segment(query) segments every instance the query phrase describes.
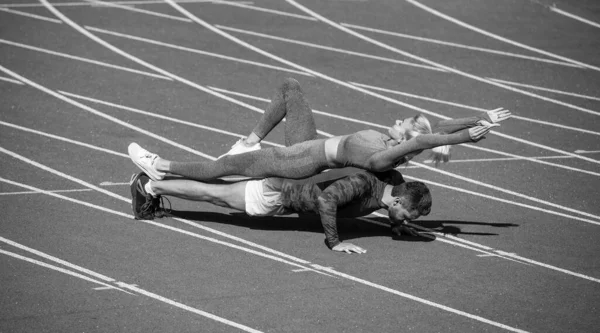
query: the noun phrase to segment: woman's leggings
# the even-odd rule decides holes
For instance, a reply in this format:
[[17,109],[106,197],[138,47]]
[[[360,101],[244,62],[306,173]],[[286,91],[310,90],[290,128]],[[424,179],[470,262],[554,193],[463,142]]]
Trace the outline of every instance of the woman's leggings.
[[239,175],[258,178],[275,177],[298,179],[309,177],[318,173],[323,170],[328,168],[324,146],[325,139],[317,139],[316,127],[312,113],[298,82],[293,79],[286,79],[277,91],[253,132],[262,139],[285,117],[286,118],[285,131],[286,147],[271,148],[235,155],[225,156],[215,161],[197,162],[171,162],[169,172],[189,178],[200,180],[209,180],[230,175]]

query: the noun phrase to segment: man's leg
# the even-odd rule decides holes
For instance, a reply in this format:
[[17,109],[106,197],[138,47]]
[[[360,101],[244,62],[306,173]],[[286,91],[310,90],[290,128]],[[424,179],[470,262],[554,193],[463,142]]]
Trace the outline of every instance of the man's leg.
[[222,207],[226,207],[242,211],[245,211],[245,190],[246,182],[226,183],[225,182],[216,184],[199,182],[192,180],[178,179],[174,180],[150,181],[149,185],[151,193],[156,196],[165,195],[172,196],[188,200],[208,202]]

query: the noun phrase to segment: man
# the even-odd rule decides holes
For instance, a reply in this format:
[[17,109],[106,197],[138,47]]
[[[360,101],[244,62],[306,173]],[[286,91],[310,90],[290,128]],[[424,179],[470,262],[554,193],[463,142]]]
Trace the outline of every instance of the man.
[[189,200],[209,202],[216,205],[246,212],[249,216],[264,216],[283,215],[295,213],[319,215],[325,232],[327,246],[332,250],[349,253],[365,253],[366,250],[353,244],[340,241],[337,230],[337,217],[358,217],[367,215],[382,208],[388,210],[392,226],[411,235],[417,235],[414,231],[402,224],[415,219],[422,215],[428,215],[431,208],[431,194],[426,185],[420,182],[405,182],[400,173],[395,170],[382,173],[375,173],[353,168],[331,170],[307,179],[295,180],[272,178],[257,180],[248,180],[231,183],[219,180],[209,184],[192,180],[180,179],[153,181],[144,173],[135,174],[132,178],[131,187],[133,211],[136,219],[152,219],[159,210],[159,197],[165,194]]

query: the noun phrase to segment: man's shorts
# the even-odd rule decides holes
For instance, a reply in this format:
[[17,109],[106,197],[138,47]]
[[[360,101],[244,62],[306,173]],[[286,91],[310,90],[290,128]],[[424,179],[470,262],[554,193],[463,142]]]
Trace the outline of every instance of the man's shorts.
[[267,179],[247,181],[245,191],[246,213],[250,216],[269,216],[289,214],[282,205],[281,194],[281,180],[276,178],[267,178]]

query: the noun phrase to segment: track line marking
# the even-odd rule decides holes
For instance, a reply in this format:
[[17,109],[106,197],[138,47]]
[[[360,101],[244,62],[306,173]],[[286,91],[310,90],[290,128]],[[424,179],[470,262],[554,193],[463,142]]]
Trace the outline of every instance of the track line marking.
[[[164,5],[164,0],[134,0],[132,1],[117,1],[111,2],[116,4],[131,5],[152,5],[156,4],[160,5]],[[13,3],[11,4],[0,4],[0,7],[9,8],[16,8],[39,7],[44,7],[44,5],[40,3]],[[58,2],[53,4],[53,6],[60,7],[85,6],[89,6],[90,7],[95,6],[91,3],[87,2]],[[182,3],[213,3],[217,2],[225,4],[232,3],[229,1],[207,0],[174,0]],[[242,1],[239,3],[243,3],[247,1]]]
[[575,153],[600,153],[600,150],[591,151],[585,150],[576,150]]
[[20,85],[23,85],[23,83],[17,80],[10,78],[0,76],[0,80],[3,81],[4,81]]
[[600,24],[590,20],[581,17],[570,13],[560,9],[554,6],[549,6],[550,10],[554,12],[568,17],[579,21],[595,27],[600,29]]
[[228,31],[270,39],[304,46],[336,52],[350,55],[393,63],[437,71],[446,72],[445,70],[436,67],[410,62],[403,61],[391,58],[377,56],[333,47],[301,41],[293,39],[285,38],[272,35],[245,30],[219,25],[215,25],[217,28]]
[[[205,317],[230,326],[252,333],[262,333],[262,332],[238,323],[229,320],[212,314],[186,305],[145,290],[137,287],[135,284],[128,284],[108,278],[121,288],[114,287],[102,282],[94,280],[86,276],[52,265],[26,257],[6,251],[0,249],[0,252],[41,266],[57,270],[63,273],[78,277],[85,280],[97,283],[131,294],[131,293],[122,289],[127,289],[139,294],[155,299],[168,304]],[[63,263],[67,262],[60,259],[40,252],[11,241],[13,244],[17,244],[19,248],[27,248],[28,251],[35,252],[43,254],[45,258]],[[80,270],[84,270],[88,272],[94,273],[94,275],[101,275],[97,273],[76,265],[70,264],[70,266],[76,267]]]
[[553,89],[532,85],[503,80],[491,78],[486,78],[492,81],[499,82],[511,85],[524,87],[533,89],[538,90],[550,92],[558,94],[566,95],[579,98],[600,101],[600,98],[592,96],[563,91],[559,90]]
[[84,26],[88,30],[104,34],[120,37],[138,41],[161,46],[202,55],[237,62],[276,70],[283,71],[306,76],[312,76],[312,75],[302,71],[297,71],[292,69],[280,67],[248,60],[205,51],[201,50],[177,45],[131,35],[89,26]]
[[[96,103],[113,107],[119,109],[140,114],[181,124],[214,132],[218,133],[232,136],[240,138],[244,138],[246,136],[239,134],[235,133],[191,122],[150,112],[114,103],[93,98],[75,94],[62,91],[57,91],[66,96],[67,96]],[[264,142],[266,144],[279,147],[282,147],[283,145],[265,140],[261,142]],[[128,158],[130,157],[125,154],[121,154]]]
[[[194,154],[205,157],[214,161],[215,157],[199,152],[193,149],[140,128],[103,113],[55,92],[17,74],[7,69],[0,65],[0,70],[1,70],[17,79],[53,96],[79,107],[87,111],[95,114],[134,130],[147,135],[164,142],[183,149]],[[529,198],[528,196],[512,191],[477,181],[427,166],[423,164],[412,162],[417,165],[421,165],[422,167],[470,182],[498,190],[510,194],[515,193],[517,196]],[[535,198],[530,198],[534,201],[556,207],[563,207],[540,199]],[[600,217],[587,213],[564,207],[563,209],[579,213],[586,216],[590,215],[600,220]],[[102,191],[104,190],[97,187],[94,187]]]
[[[480,162],[484,162],[507,161],[521,161],[526,159],[515,157],[507,157],[505,158],[490,158],[468,159],[454,159],[449,161],[448,163],[459,163]],[[562,156],[547,156],[529,157],[527,158],[536,159],[568,159],[573,158],[569,156],[565,156],[561,155]],[[431,160],[424,160],[423,163],[427,164],[431,164],[434,162]]]
[[[1,191],[0,196],[14,195],[33,194],[39,194],[39,192],[33,191],[20,191],[18,192],[2,192]],[[82,192],[91,191],[91,189],[72,189],[68,190],[55,190],[49,191],[47,192],[58,193],[63,193],[78,192]]]
[[23,16],[40,20],[42,20],[54,23],[62,24],[62,21],[44,16],[39,15],[21,11],[8,8],[6,8],[0,7],[0,11],[1,11],[14,14]]
[[[223,31],[200,19],[171,0],[164,0],[168,3],[175,9],[202,26],[236,43],[252,50],[256,52],[300,70],[305,71],[323,79],[345,86],[396,104],[405,106],[414,110],[441,117],[437,114],[432,112],[370,91],[312,70],[289,61],[247,43]],[[315,13],[291,0],[285,0],[300,9],[339,29],[386,48],[398,53],[406,55],[448,70],[466,76],[495,85],[504,86],[504,85],[480,78],[436,63],[413,55],[396,49],[387,45],[366,37],[339,25]],[[554,148],[504,134],[497,132],[491,132],[500,136],[541,148],[550,150],[591,162],[600,165],[600,161]],[[518,91],[518,89],[506,85],[507,89]],[[524,91],[525,94],[535,95],[525,91]],[[47,0],[39,0],[44,2]],[[531,160],[540,162],[539,160]]]
[[82,142],[55,135],[25,127],[10,123],[2,121],[0,121],[0,125],[2,125],[13,128],[43,136],[62,141],[68,142],[77,145],[92,149],[123,157],[129,158],[130,157],[126,154],[121,153],[110,150]]
[[[597,115],[600,115],[600,112],[581,107],[554,99],[535,94],[531,92],[500,83],[488,80],[448,66],[429,60],[401,50],[363,35],[340,25],[299,4],[293,0],[285,0],[289,3],[317,18],[321,21],[328,24],[333,27],[371,43],[391,51],[436,67],[442,68],[450,72],[478,81],[486,83],[528,96],[581,111]],[[600,163],[600,161],[596,161],[593,163]],[[593,162],[594,160],[590,159],[589,161]]]
[[[527,332],[485,318],[462,311],[409,294],[405,293],[365,280],[343,273],[336,271],[332,268],[315,264],[311,264],[309,269],[344,278],[359,283],[390,293],[436,308],[474,320],[515,332]],[[213,318],[211,314],[183,305],[133,286],[122,282],[115,282],[119,287],[134,291],[137,293],[158,299],[162,301],[188,310],[221,322],[223,319],[219,317]],[[28,185],[17,183],[0,177],[0,181],[2,181],[34,190],[39,190],[46,194],[84,205],[88,207],[95,208],[108,212],[112,212],[125,217],[132,218],[132,216],[99,206],[85,202],[73,199],[57,194],[47,192]],[[207,239],[206,237],[165,225],[149,221],[142,220],[141,222],[148,223],[172,230],[174,229],[187,234],[195,235],[200,238]],[[29,160],[19,155],[6,150],[0,147],[1,151],[24,161]],[[38,163],[30,160],[27,163]],[[294,263],[290,264],[303,267]],[[58,171],[54,170],[54,172],[61,173]],[[280,258],[274,257],[280,260]],[[231,324],[227,321],[230,326]]]
[[[430,101],[436,103],[453,106],[476,111],[485,112],[490,111],[487,109],[466,105],[459,103],[451,102],[447,101],[404,92],[399,91],[355,82],[349,82],[353,84],[364,88],[376,90],[390,93],[414,98],[424,100]],[[580,128],[568,126],[564,125],[536,119],[524,117],[516,115],[512,115],[511,118],[554,127],[581,132],[584,133],[596,135],[600,135],[600,132],[597,132]],[[489,79],[492,80],[497,80],[495,79]]]
[[436,16],[468,29],[479,33],[497,40],[541,54],[557,59],[579,65],[586,68],[598,71],[600,71],[600,68],[578,61],[543,50],[523,44],[495,34],[461,21],[448,15],[442,13],[430,7],[413,0],[406,0],[407,2],[428,12]]
[[129,11],[141,13],[153,16],[175,20],[186,22],[191,22],[191,20],[182,17],[170,15],[158,12],[137,8],[131,6],[119,4],[116,3],[97,0],[83,0],[89,2],[93,4],[100,4],[106,7],[111,8],[109,7],[115,8],[124,9]]
[[11,41],[0,38],[0,42],[5,44],[40,52],[71,59],[93,64],[101,66],[125,71],[138,74],[162,79],[166,80],[173,81],[171,78],[161,75],[153,73],[138,70],[126,67],[111,64],[87,58],[72,55],[64,53],[29,45]]
[[[531,162],[548,165],[572,171],[579,172],[595,176],[600,177],[600,173],[595,172],[559,164],[528,157],[491,149],[480,146],[469,144],[462,144],[461,146],[473,149],[489,152],[496,154],[507,156],[518,159],[526,160]],[[369,122],[357,120],[350,118],[335,115],[312,109],[314,113],[337,118],[357,123],[360,123],[388,130],[389,127]],[[214,88],[215,87],[208,87],[223,93],[244,97],[265,102],[269,102],[270,100],[227,90]],[[383,88],[378,88],[376,89],[394,93],[394,91]],[[447,117],[435,113],[436,116],[445,119],[450,119]],[[565,156],[569,157],[573,157],[573,153]]]
[[104,282],[99,281],[89,277],[66,269],[37,260],[8,251],[0,249],[0,253],[31,263],[53,270],[69,275],[82,279],[86,281],[101,285],[103,286],[98,288],[106,289],[115,289],[124,292],[128,294],[133,295],[133,294],[129,292],[114,286],[108,284]]
[[495,54],[506,56],[513,57],[542,62],[572,67],[582,68],[583,67],[569,62],[557,61],[544,58],[535,57],[492,49],[472,46],[468,45],[455,43],[446,41],[422,37],[384,30],[346,23],[340,23],[342,26],[359,30],[372,32],[404,38],[448,46]]

